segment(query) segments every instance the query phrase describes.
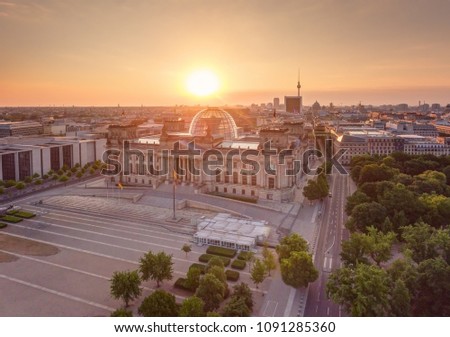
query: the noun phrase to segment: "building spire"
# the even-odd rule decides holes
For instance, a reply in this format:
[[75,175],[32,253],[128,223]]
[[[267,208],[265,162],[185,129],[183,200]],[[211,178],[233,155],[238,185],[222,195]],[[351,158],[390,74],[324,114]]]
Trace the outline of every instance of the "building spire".
[[300,80],[300,67],[298,70],[298,81],[297,86],[298,92],[298,96],[300,96],[300,91],[301,87]]

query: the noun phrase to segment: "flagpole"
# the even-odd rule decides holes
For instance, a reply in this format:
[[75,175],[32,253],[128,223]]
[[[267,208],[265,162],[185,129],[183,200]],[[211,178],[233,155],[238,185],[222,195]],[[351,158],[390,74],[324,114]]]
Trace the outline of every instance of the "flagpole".
[[176,201],[176,173],[174,168],[173,173],[173,220],[176,220],[176,211],[175,207]]

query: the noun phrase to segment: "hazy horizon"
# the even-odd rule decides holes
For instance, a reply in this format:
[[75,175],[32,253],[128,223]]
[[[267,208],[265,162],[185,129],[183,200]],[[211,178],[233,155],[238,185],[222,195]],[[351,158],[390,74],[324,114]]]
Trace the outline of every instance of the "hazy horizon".
[[[316,100],[323,105],[386,104],[450,103],[450,47],[447,42],[450,31],[450,1],[440,0],[425,1],[385,0],[374,2],[355,0],[287,0],[282,2],[270,0],[205,1],[201,0],[183,1],[64,1],[50,0],[34,1],[22,0],[16,1],[0,0],[0,41],[3,49],[0,55],[0,106],[113,106],[232,105],[270,102],[273,98],[296,94],[297,72],[299,67],[304,105],[312,105]],[[185,82],[188,75],[198,69],[208,69],[216,73],[220,83],[218,93],[207,97],[197,97],[186,91]]]

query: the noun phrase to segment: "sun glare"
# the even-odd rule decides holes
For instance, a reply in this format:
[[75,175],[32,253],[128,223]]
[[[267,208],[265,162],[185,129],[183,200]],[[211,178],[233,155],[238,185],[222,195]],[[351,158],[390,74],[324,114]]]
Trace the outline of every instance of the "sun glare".
[[212,72],[208,70],[199,70],[190,74],[188,78],[186,83],[188,91],[193,94],[199,96],[206,96],[211,94],[217,91],[219,87],[219,81],[216,75]]

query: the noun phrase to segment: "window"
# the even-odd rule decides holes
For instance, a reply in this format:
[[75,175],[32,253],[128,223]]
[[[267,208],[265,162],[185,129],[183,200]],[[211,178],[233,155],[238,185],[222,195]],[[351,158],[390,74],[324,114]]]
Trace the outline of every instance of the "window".
[[230,176],[227,174],[225,174],[225,183],[229,183],[230,179]]
[[255,191],[253,189],[251,192],[251,196],[255,196]]
[[218,170],[216,170],[216,174],[215,178],[216,182],[220,182],[220,177],[221,179],[220,175],[220,171]]
[[245,195],[245,190],[243,189],[241,193],[243,195]]
[[227,193],[227,188],[225,186],[224,191],[224,193]]
[[11,154],[4,154],[2,157],[2,166],[3,180],[16,180],[15,173],[15,158],[14,153],[9,153]]
[[233,194],[236,194],[236,190],[237,189],[233,188]]
[[271,189],[275,188],[275,179],[273,177],[269,177],[268,180],[268,188]]
[[72,168],[72,146],[70,145],[66,145],[62,147],[63,155],[63,165],[67,166],[68,168]]
[[215,192],[219,192],[219,189],[216,185],[215,190]]
[[247,183],[247,175],[243,175],[242,178],[242,183],[243,185],[247,185],[248,181]]
[[19,168],[19,180],[24,180],[26,176],[27,177],[31,176],[32,175],[31,170],[31,151],[27,151],[25,152],[19,152],[18,154]]
[[233,182],[234,184],[238,184],[238,174],[237,172],[233,172]]
[[57,171],[61,168],[60,165],[60,156],[59,147],[54,147],[50,148],[50,156],[51,168],[53,171]]
[[257,178],[256,175],[252,175],[251,178],[251,184],[254,186],[256,186],[257,182]]

